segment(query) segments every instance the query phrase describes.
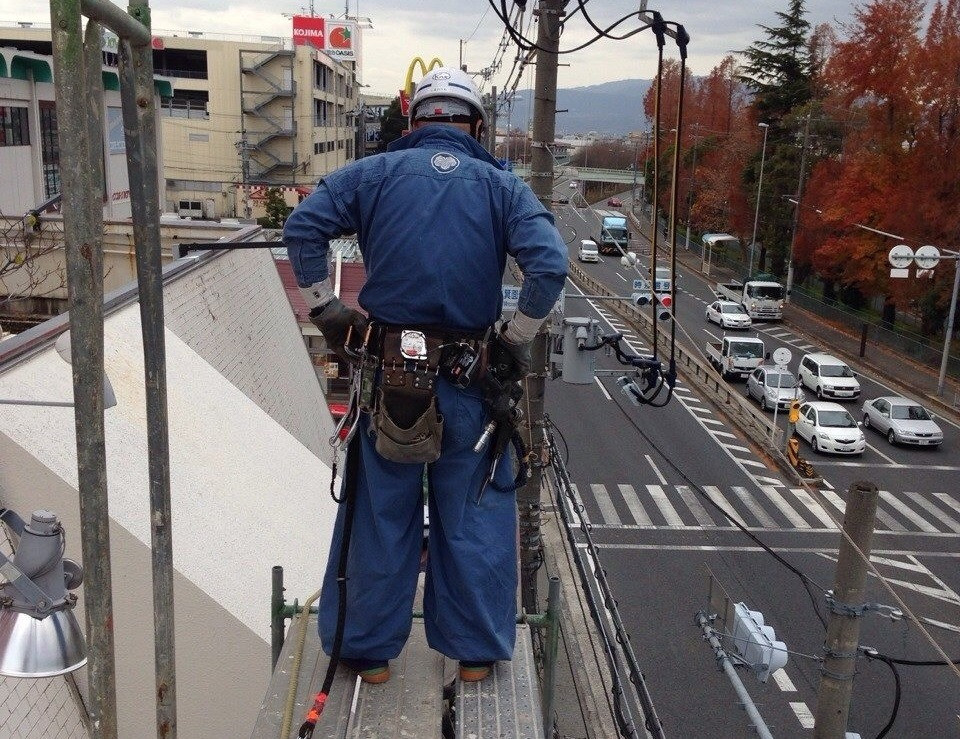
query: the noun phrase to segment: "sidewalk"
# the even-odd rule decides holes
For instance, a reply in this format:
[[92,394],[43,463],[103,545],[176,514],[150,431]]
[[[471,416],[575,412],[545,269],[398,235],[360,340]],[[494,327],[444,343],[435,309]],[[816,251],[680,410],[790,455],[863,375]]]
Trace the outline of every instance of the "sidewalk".
[[[949,377],[945,379],[943,397],[937,395],[939,368],[930,367],[869,340],[866,344],[864,357],[860,357],[860,337],[818,315],[789,303],[784,306],[784,323],[794,331],[825,351],[845,359],[854,367],[868,370],[899,393],[916,396],[935,412],[960,422],[960,383]],[[712,265],[709,279],[701,274],[701,256],[680,248],[677,255],[678,261],[712,289],[716,282],[740,278],[728,269]],[[648,236],[650,224],[648,220],[637,218],[644,236]]]

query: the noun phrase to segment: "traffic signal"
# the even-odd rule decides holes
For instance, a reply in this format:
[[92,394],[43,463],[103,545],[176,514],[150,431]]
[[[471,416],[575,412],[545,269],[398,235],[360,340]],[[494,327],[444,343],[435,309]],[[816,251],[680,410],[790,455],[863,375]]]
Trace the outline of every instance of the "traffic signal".
[[670,309],[672,305],[672,298],[668,293],[663,295],[657,295],[656,297],[658,305],[657,312],[657,317],[660,321],[670,319]]
[[775,640],[774,628],[765,625],[763,614],[758,611],[752,611],[743,603],[736,603],[734,608],[732,633],[734,648],[754,671],[760,681],[765,683],[771,674],[786,665],[788,657],[785,642]]
[[800,405],[798,401],[794,400],[791,404],[789,411],[788,419],[790,423],[794,424],[798,421],[799,417],[799,411]]

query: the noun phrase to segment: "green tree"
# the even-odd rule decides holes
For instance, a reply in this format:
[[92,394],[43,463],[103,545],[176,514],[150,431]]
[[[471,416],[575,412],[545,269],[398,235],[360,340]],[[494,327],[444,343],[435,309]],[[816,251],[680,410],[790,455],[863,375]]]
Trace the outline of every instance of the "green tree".
[[278,188],[273,187],[268,189],[265,203],[266,217],[259,219],[261,225],[266,228],[278,229],[282,229],[290,210],[283,197],[282,191]]
[[408,126],[408,118],[401,113],[400,99],[398,95],[391,103],[385,112],[381,115],[380,122],[381,132],[380,151],[384,151],[389,143],[401,137]]
[[[781,24],[777,26],[759,25],[766,36],[738,54],[744,59],[737,76],[753,94],[754,119],[769,125],[760,217],[757,239],[759,247],[758,269],[768,269],[778,275],[784,275],[792,230],[793,206],[786,199],[796,192],[799,171],[802,124],[798,125],[798,113],[804,112],[815,98],[816,82],[816,68],[821,62],[823,43],[812,43],[804,0],[789,0],[787,10],[776,12]],[[751,205],[755,207],[760,164],[760,150],[744,169],[742,182]],[[808,149],[807,172],[813,167],[816,158]]]

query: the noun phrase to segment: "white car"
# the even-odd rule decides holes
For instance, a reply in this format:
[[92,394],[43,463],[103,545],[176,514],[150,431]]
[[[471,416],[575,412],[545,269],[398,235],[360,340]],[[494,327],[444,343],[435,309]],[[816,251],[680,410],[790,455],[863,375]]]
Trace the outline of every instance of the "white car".
[[863,427],[874,428],[879,432],[885,434],[889,443],[894,444],[901,443],[922,446],[940,446],[943,441],[943,430],[935,423],[934,418],[927,410],[912,400],[898,396],[886,396],[865,402],[862,407],[863,417]]
[[803,402],[805,398],[803,391],[800,389],[796,379],[790,372],[769,366],[761,366],[751,373],[747,381],[747,391],[749,396],[755,398],[759,403],[762,409],[772,411],[776,405],[782,409],[789,408],[794,401]]
[[860,395],[861,387],[854,373],[846,363],[834,356],[822,353],[812,353],[804,356],[801,361],[798,373],[801,383],[811,390],[822,400],[826,398],[845,399],[855,399]]
[[729,301],[718,300],[708,306],[706,310],[706,320],[717,324],[723,329],[746,329],[751,327],[752,320],[742,305]]
[[865,438],[859,424],[847,410],[837,403],[820,401],[813,401],[800,405],[799,417],[795,425],[796,433],[810,444],[812,451],[838,454],[859,455],[863,453],[866,445]]
[[580,246],[578,250],[578,260],[581,262],[600,262],[600,259],[597,244],[591,240],[581,240]]

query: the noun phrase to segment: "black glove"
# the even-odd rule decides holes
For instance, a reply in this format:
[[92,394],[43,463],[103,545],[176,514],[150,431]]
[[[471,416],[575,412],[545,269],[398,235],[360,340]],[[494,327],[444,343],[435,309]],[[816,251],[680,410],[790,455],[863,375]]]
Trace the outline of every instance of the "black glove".
[[367,319],[359,312],[344,305],[339,298],[335,297],[323,306],[313,309],[310,314],[310,319],[321,331],[330,349],[336,353],[341,359],[349,363],[353,360],[344,352],[344,347],[347,341],[349,331],[352,327],[352,345],[358,348],[365,335],[367,326]]
[[496,375],[500,382],[521,381],[530,371],[532,342],[526,342],[518,344],[511,343],[503,336],[503,332],[508,324],[504,323],[500,331],[493,339],[490,345],[490,352],[489,365]]

